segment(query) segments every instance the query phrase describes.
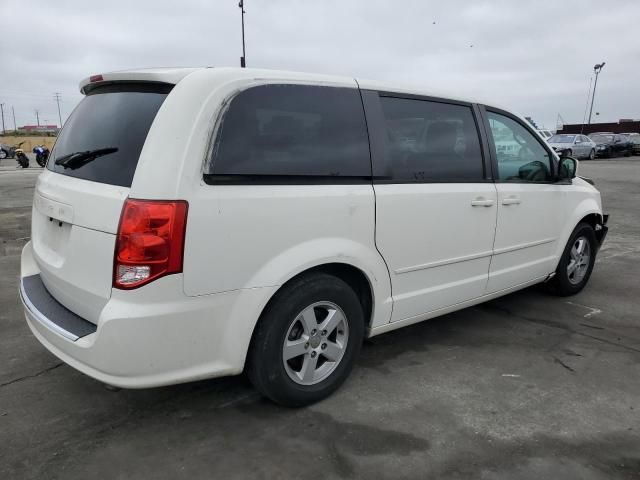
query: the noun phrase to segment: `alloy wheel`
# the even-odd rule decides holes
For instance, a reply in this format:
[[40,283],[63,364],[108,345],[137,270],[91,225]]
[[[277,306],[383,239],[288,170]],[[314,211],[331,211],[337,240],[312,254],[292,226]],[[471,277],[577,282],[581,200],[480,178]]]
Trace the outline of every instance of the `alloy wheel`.
[[349,326],[345,315],[341,308],[335,304],[327,301],[315,303],[307,307],[294,318],[289,327],[282,346],[282,358],[285,370],[290,379],[301,385],[313,385],[319,383],[335,371],[343,357],[348,344],[349,332]]
[[580,236],[575,240],[570,252],[570,259],[567,268],[567,276],[570,283],[577,286],[584,278],[589,267],[591,256],[591,249],[590,244],[586,237]]

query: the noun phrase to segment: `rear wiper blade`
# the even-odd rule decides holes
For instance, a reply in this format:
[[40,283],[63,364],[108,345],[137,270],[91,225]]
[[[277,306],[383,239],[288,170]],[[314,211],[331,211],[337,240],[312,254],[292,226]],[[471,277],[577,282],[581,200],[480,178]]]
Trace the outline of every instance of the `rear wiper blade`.
[[108,147],[104,148],[71,153],[58,158],[55,160],[55,164],[63,166],[65,169],[69,168],[73,169],[78,168],[88,163],[101,156],[112,154],[118,151],[118,147]]

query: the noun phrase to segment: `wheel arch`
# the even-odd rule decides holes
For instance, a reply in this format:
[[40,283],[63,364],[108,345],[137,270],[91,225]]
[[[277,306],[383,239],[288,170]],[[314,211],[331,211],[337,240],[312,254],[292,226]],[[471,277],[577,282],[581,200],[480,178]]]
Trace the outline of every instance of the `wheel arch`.
[[593,227],[595,232],[597,225],[603,225],[603,215],[599,206],[595,199],[590,198],[583,201],[576,210],[570,221],[568,221],[559,239],[556,252],[556,266],[559,261],[572,233],[580,223],[587,223]]
[[[264,305],[253,326],[250,338],[248,342],[245,354],[246,359],[253,344],[257,328],[262,319],[264,314],[277,298],[279,292],[298,279],[307,275],[320,272],[329,274],[338,277],[353,288],[363,308],[365,323],[365,337],[368,337],[374,321],[374,316],[376,312],[375,305],[375,290],[371,278],[360,268],[350,263],[337,261],[322,263],[307,268],[292,275],[276,289],[272,293]],[[391,313],[389,308],[389,318]]]

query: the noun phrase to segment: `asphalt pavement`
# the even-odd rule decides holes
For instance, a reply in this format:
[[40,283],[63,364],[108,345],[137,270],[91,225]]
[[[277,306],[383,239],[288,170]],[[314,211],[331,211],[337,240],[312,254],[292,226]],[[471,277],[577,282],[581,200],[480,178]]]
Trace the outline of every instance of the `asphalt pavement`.
[[351,478],[640,479],[640,157],[580,162],[580,173],[593,178],[602,192],[606,212],[610,213],[610,232],[598,258],[591,281],[582,293],[570,298],[553,297],[534,287],[490,302],[367,340],[350,380],[330,398],[310,407],[294,410],[279,407],[260,397],[243,376],[144,390],[113,390],[65,365],[43,348],[27,328],[17,293],[20,249],[28,239],[33,187],[40,169],[18,170],[7,160],[0,161],[0,479],[175,478],[265,479],[288,478],[330,479]]

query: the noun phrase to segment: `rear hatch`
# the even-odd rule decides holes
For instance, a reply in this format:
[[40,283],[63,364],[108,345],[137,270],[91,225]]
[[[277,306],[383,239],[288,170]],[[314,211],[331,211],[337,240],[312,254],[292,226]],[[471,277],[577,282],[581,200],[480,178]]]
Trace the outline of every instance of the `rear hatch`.
[[57,300],[73,312],[91,322],[97,323],[100,312],[111,295],[115,238],[124,201],[128,195],[141,151],[154,118],[172,87],[168,84],[142,82],[110,83],[87,89],[87,94],[70,116],[57,140],[45,170],[38,180],[34,196],[32,227],[32,242],[35,259],[40,269],[44,285]]

